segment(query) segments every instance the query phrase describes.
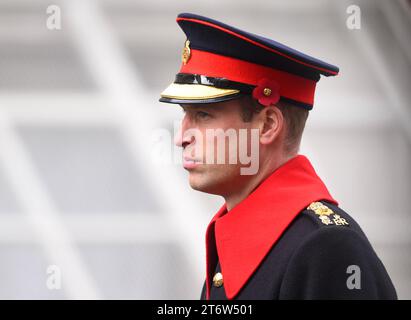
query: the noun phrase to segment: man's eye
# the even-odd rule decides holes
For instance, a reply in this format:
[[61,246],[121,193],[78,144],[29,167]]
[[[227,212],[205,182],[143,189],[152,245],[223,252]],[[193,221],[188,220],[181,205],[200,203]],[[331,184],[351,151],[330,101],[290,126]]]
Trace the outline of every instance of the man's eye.
[[210,114],[207,113],[203,111],[197,111],[196,113],[196,117],[200,119],[205,119],[211,116],[210,115]]

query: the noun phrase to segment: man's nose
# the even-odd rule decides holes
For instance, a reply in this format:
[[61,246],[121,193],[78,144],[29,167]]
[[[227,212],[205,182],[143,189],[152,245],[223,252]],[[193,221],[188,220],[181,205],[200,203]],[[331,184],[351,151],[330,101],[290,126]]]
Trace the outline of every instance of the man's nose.
[[174,137],[174,144],[179,147],[185,148],[188,145],[193,142],[194,138],[193,135],[188,134],[186,126],[187,126],[187,122],[184,118],[177,132]]

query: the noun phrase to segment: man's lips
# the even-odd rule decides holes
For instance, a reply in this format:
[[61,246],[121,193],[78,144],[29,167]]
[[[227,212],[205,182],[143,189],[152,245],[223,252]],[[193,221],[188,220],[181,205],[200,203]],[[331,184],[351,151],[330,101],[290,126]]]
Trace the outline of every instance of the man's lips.
[[190,169],[194,168],[202,163],[202,161],[200,160],[195,159],[188,157],[183,157],[183,167],[186,169]]

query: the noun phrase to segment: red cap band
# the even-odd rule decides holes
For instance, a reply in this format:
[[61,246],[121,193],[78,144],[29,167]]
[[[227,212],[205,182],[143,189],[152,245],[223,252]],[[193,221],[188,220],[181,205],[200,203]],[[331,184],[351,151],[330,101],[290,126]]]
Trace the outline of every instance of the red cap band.
[[242,60],[195,49],[191,49],[191,55],[187,64],[181,66],[180,73],[199,74],[212,77],[222,77],[234,81],[252,85],[256,85],[260,79],[265,78],[275,80],[279,85],[279,92],[282,97],[287,98],[310,105],[314,105],[314,97],[316,82],[296,75]]

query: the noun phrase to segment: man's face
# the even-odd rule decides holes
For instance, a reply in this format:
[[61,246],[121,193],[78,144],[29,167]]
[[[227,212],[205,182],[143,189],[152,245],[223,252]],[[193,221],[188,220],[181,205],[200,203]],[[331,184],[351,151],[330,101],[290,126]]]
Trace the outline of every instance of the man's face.
[[243,185],[249,177],[242,175],[240,169],[245,167],[244,158],[240,154],[250,155],[252,153],[251,146],[251,129],[255,128],[254,133],[258,132],[257,126],[254,121],[244,122],[241,116],[241,107],[237,99],[224,102],[209,104],[188,105],[188,104],[181,105],[185,113],[179,130],[175,137],[175,144],[183,148],[183,166],[189,173],[189,183],[193,189],[209,193],[223,195],[229,190],[233,191]]

